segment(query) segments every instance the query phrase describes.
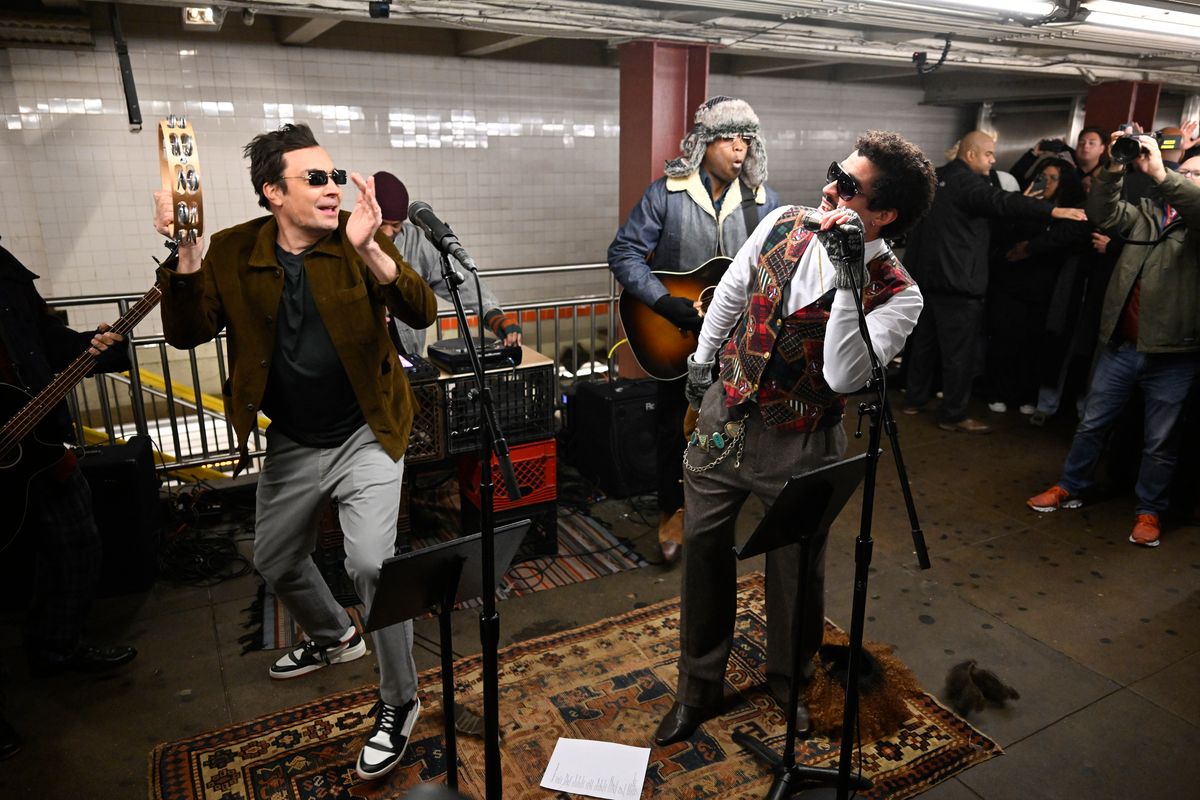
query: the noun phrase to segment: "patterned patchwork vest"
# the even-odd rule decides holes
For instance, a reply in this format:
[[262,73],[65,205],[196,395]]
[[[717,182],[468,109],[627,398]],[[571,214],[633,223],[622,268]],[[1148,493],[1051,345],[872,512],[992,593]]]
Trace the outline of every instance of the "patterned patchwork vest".
[[[752,275],[751,290],[747,311],[723,350],[720,373],[725,388],[727,405],[733,407],[751,400],[757,402],[767,427],[810,432],[837,424],[841,420],[846,398],[830,389],[823,376],[823,350],[827,324],[836,290],[832,290],[785,319],[780,315],[789,282],[815,234],[802,228],[803,208],[781,215],[764,243]],[[862,295],[867,314],[914,282],[890,250],[868,263],[869,282]]]

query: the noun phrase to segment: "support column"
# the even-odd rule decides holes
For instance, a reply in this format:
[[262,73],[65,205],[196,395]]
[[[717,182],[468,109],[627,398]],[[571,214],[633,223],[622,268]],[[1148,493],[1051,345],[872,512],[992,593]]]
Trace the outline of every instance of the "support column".
[[1142,81],[1118,81],[1099,84],[1088,88],[1085,126],[1096,126],[1112,131],[1122,123],[1131,121],[1139,123],[1145,131],[1153,130],[1158,106],[1161,84]]
[[[691,126],[696,109],[708,96],[709,47],[704,45],[685,45],[654,41],[638,41],[619,46],[618,50],[620,67],[619,224],[624,221],[649,184],[663,175],[664,162],[679,155],[679,143]],[[622,377],[633,378],[644,376],[628,348],[623,346],[617,352],[619,372]],[[616,341],[624,336],[618,329]]]

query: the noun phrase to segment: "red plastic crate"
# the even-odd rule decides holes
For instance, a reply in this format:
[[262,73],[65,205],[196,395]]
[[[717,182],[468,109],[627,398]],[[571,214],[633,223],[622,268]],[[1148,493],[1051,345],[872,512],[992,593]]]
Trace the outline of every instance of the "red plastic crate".
[[[514,471],[522,496],[514,501],[509,497],[498,463],[493,455],[492,466],[492,479],[495,486],[494,495],[494,510],[498,511],[557,500],[556,469],[556,440],[550,439],[510,446],[510,454]],[[459,482],[463,498],[477,509],[480,505],[480,460],[478,455],[460,456],[459,469]]]

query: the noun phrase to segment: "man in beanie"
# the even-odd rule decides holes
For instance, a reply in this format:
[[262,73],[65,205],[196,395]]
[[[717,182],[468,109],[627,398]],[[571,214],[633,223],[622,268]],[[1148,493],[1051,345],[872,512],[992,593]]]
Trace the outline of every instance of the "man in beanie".
[[[382,171],[374,173],[376,195],[383,217],[380,231],[394,242],[406,262],[411,265],[437,295],[451,301],[450,288],[443,279],[440,253],[419,228],[407,219],[409,195],[403,182],[391,173]],[[460,269],[468,279],[458,288],[466,313],[478,312],[482,295],[485,323],[493,333],[507,345],[521,345],[522,331],[516,316],[503,310],[494,294],[481,278],[478,293],[474,281],[460,265]],[[393,318],[393,322],[404,352],[419,355],[425,350],[426,329],[414,329]]]
[[[652,271],[689,272],[717,255],[733,257],[763,217],[780,205],[777,194],[766,186],[767,160],[757,115],[746,101],[718,95],[704,102],[696,112],[694,126],[681,143],[682,155],[666,163],[665,176],[650,184],[609,247],[607,258],[611,271],[623,288],[684,331],[700,332],[702,320],[691,299],[671,295]],[[683,526],[682,452],[685,446],[682,424],[687,405],[681,381],[660,381],[655,408],[660,548],[668,564],[678,558]]]
[[[843,423],[846,394],[865,387],[872,365],[859,326],[860,297],[873,349],[884,365],[900,352],[922,309],[922,294],[889,247],[886,239],[900,235],[929,209],[934,193],[934,168],[920,150],[893,132],[867,131],[844,160],[830,164],[819,210],[787,205],[767,217],[732,260],[708,307],[696,352],[689,357],[685,394],[699,414],[684,456],[687,510],[681,595],[679,677],[675,701],[653,736],[658,747],[689,739],[700,724],[723,711],[724,676],[732,648],[737,607],[735,524],[743,505],[752,495],[770,507],[789,479],[841,460],[848,445]],[[792,680],[807,681],[823,636],[825,535],[814,539],[807,563],[801,564],[798,543],[776,548],[766,555],[766,681],[773,697],[785,704]],[[800,623],[794,622],[801,569],[806,576]],[[799,731],[808,729],[808,711],[802,703],[796,710]],[[795,663],[791,648],[795,631],[802,632]],[[820,232],[808,230],[812,217],[820,219]]]

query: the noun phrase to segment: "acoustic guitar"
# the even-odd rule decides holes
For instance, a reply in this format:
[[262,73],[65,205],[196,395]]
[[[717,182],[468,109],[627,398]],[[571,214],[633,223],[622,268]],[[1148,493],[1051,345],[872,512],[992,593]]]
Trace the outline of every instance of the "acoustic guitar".
[[[619,314],[631,349],[639,365],[652,377],[666,381],[679,379],[687,374],[686,358],[696,350],[698,343],[697,333],[681,330],[670,321],[628,292],[623,292],[618,299]],[[654,275],[658,277],[670,294],[701,302],[702,308],[707,309],[715,288],[731,262],[729,257],[717,256],[688,272],[654,271]]]
[[[34,397],[19,388],[0,382],[0,419],[6,420],[0,428],[0,507],[6,510],[0,517],[0,551],[6,549],[21,531],[27,515],[29,486],[35,477],[56,465],[64,455],[64,444],[53,439],[42,424],[49,413],[89,374],[98,357],[88,350],[84,351]],[[195,241],[202,233],[201,191],[194,133],[184,118],[170,117],[160,123],[160,165],[165,189],[171,189],[175,215],[171,233],[173,241],[166,243],[171,253],[160,265],[174,270],[178,260],[178,242]],[[161,300],[161,291],[156,284],[111,326],[110,330],[126,336]]]

